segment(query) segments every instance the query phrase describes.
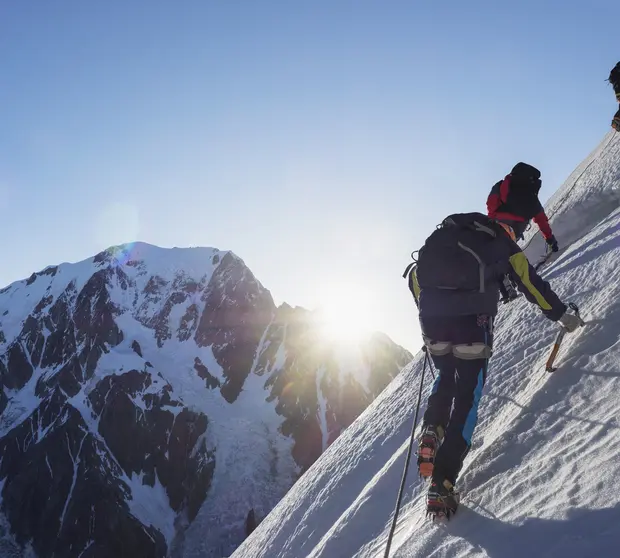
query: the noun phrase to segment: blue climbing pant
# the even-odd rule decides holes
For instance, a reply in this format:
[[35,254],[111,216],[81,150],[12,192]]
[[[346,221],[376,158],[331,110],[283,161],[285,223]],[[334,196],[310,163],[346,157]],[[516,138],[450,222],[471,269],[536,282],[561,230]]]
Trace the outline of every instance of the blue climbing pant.
[[436,454],[432,479],[441,481],[446,478],[454,485],[470,448],[472,436],[477,422],[478,407],[486,377],[488,363],[492,349],[492,318],[484,315],[449,317],[428,317],[420,320],[425,344],[435,366],[437,373],[427,405],[423,420],[424,425],[442,426],[445,433],[444,439]]

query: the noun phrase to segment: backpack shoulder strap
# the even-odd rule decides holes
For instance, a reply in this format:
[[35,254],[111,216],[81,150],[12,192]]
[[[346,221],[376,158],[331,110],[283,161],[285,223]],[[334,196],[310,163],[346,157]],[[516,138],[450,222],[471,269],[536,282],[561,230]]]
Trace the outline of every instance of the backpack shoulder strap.
[[420,287],[418,282],[416,273],[417,265],[417,261],[413,260],[406,268],[403,274],[403,278],[408,279],[408,286],[414,298],[417,307],[419,305],[418,302],[420,294]]

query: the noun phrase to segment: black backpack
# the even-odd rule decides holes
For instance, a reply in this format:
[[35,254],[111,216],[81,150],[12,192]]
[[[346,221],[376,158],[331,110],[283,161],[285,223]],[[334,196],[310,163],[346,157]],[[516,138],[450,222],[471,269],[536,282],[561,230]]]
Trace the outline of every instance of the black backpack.
[[428,237],[423,246],[418,252],[418,256],[406,269],[403,277],[408,279],[410,289],[417,301],[419,290],[424,288],[478,292],[484,293],[486,289],[487,270],[485,245],[495,241],[498,235],[495,225],[481,214],[475,214],[474,218],[469,214],[457,214],[446,218],[438,228]]
[[504,180],[497,183],[496,186],[502,185],[502,182],[508,182],[508,196],[500,208],[500,211],[515,214],[520,216],[527,221],[531,219],[542,210],[538,196],[542,183],[540,178],[541,174],[539,170],[528,164],[521,162],[513,167],[511,172]]

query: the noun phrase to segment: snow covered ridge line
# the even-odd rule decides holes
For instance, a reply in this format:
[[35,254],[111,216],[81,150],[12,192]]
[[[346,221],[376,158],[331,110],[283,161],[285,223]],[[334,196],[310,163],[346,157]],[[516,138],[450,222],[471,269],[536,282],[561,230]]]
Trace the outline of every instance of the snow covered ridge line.
[[[565,183],[551,198],[545,208],[554,232],[561,249],[568,247],[590,230],[594,226],[620,206],[620,170],[616,162],[620,157],[620,135],[615,132],[610,132],[588,158],[573,172]],[[545,252],[545,243],[535,226],[530,229],[529,235],[524,244],[524,249],[530,261],[538,261]]]
[[[620,519],[620,492],[615,488],[620,471],[620,342],[620,283],[616,274],[620,257],[620,209],[616,196],[620,183],[620,138],[606,138],[594,155],[554,196],[559,206],[552,225],[564,250],[543,272],[561,298],[578,304],[587,325],[564,339],[556,361],[560,368],[552,375],[543,370],[558,329],[521,298],[502,309],[496,323],[495,347],[481,404],[477,429],[458,484],[463,496],[457,516],[441,528],[424,520],[426,487],[413,471],[409,474],[390,556],[397,558],[432,556],[456,557],[499,556],[509,558],[540,556],[575,558],[617,555],[617,526]],[[383,557],[409,438],[423,360],[419,354],[412,366],[402,373],[322,456],[235,553],[233,558],[330,558],[336,556],[375,558]],[[533,242],[527,252],[531,259],[538,257],[545,244]],[[432,385],[425,382],[422,400],[426,400]]]
[[[221,252],[214,248],[164,249],[144,243],[133,243],[109,248],[93,257],[74,264],[66,263],[56,266],[49,266],[40,272],[34,273],[27,279],[15,282],[0,290],[0,294],[9,296],[1,298],[4,317],[0,315],[0,320],[5,337],[5,343],[10,343],[21,324],[12,324],[11,318],[17,316],[26,316],[50,306],[58,297],[71,291],[77,293],[81,292],[97,271],[105,271],[108,276],[118,274],[117,282],[120,287],[130,285],[141,293],[141,299],[138,303],[148,300],[149,291],[157,291],[158,286],[186,282],[189,289],[208,283],[219,264],[226,257],[238,259],[232,252]],[[144,309],[148,311],[148,304]]]
[[298,478],[386,386],[412,357],[382,334],[373,335],[357,347],[341,347],[322,338],[310,312],[284,304],[276,309],[270,293],[235,254],[211,249],[163,249],[137,243],[108,250],[80,263],[49,267],[25,280],[14,283],[0,292],[0,354],[0,508],[18,546],[30,545],[40,558],[55,555],[174,556],[228,556],[246,536],[245,521],[250,514],[263,519]]

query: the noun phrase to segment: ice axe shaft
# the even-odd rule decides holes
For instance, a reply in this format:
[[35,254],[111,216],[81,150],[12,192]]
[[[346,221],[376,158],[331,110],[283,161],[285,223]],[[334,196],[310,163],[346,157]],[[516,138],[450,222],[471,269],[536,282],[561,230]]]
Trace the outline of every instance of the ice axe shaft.
[[[555,369],[553,365],[556,357],[558,353],[562,342],[566,333],[566,328],[561,327],[559,331],[548,359],[546,365],[546,372],[553,372]],[[579,319],[581,327],[585,325],[585,323],[580,316],[579,309],[575,303],[571,302],[568,307],[573,310],[575,314]]]
[[560,331],[559,331],[552,349],[546,364],[546,372],[553,372],[555,369],[553,365],[556,357],[558,353],[563,339],[567,331],[562,327]]

